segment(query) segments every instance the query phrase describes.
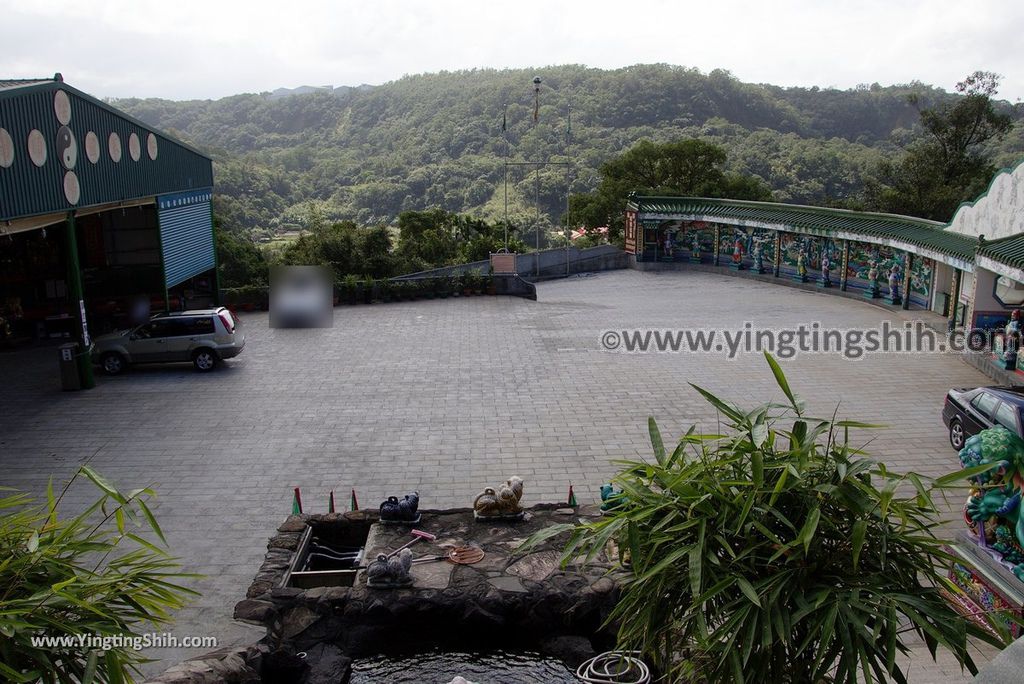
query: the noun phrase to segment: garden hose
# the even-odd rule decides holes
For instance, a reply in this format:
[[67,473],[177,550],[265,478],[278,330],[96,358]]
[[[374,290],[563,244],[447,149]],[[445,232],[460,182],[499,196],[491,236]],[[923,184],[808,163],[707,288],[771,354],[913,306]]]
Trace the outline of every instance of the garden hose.
[[650,672],[648,667],[639,657],[639,651],[609,651],[600,654],[582,663],[576,670],[576,677],[582,682],[589,684],[650,684]]

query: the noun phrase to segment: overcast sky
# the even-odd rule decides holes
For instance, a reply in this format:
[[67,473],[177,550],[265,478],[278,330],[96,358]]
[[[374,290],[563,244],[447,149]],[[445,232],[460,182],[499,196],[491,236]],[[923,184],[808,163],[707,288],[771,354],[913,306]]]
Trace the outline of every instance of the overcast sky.
[[60,70],[69,84],[99,97],[215,98],[243,92],[259,92],[284,86],[380,84],[407,74],[484,67],[529,67],[573,63],[609,69],[639,63],[671,63],[707,71],[723,67],[743,81],[790,85],[848,88],[864,83],[894,84],[917,80],[951,90],[957,81],[977,69],[1003,74],[1000,97],[1014,102],[1024,98],[1021,48],[1024,34],[1024,2],[1017,0],[781,0],[746,2],[730,0],[509,1],[463,0],[338,0],[332,1],[136,0],[0,0],[0,78],[50,76]]

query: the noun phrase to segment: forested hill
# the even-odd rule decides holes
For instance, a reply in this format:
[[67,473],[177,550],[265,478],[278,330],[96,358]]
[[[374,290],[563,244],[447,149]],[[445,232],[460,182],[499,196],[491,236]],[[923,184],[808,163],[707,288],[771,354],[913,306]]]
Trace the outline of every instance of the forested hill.
[[[658,142],[698,136],[726,148],[728,170],[753,174],[765,179],[779,201],[825,204],[855,198],[876,161],[909,140],[919,112],[907,99],[916,94],[919,108],[927,108],[954,96],[920,83],[883,87],[875,84],[850,90],[790,88],[744,83],[723,71],[703,72],[669,65],[640,65],[611,71],[575,66],[562,66],[531,70],[476,70],[409,76],[382,86],[334,89],[276,98],[269,93],[237,95],[214,101],[120,100],[112,104],[211,153],[216,160],[217,210],[227,225],[263,233],[302,224],[310,200],[320,200],[329,218],[350,218],[362,223],[390,223],[401,210],[434,207],[499,219],[504,212],[503,161],[507,150],[513,159],[573,160],[572,192],[590,191],[596,184],[600,164],[644,138]],[[556,221],[564,208],[566,181],[564,166],[549,166],[539,174],[543,211]],[[535,177],[518,166],[510,177],[511,215],[519,218],[533,213]],[[1010,163],[1024,152],[1021,121],[995,152],[996,163]],[[533,76],[542,77],[536,123],[534,117]]]

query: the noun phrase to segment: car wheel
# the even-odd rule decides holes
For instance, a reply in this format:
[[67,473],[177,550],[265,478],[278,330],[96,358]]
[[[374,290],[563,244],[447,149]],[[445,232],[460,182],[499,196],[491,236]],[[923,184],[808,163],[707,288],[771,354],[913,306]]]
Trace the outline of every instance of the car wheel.
[[950,442],[953,448],[959,452],[964,447],[965,439],[965,435],[962,423],[958,420],[954,420],[950,423],[949,434]]
[[121,354],[114,352],[108,352],[101,357],[101,366],[104,372],[109,375],[116,375],[120,373],[125,369],[126,365],[125,359]]
[[192,359],[195,369],[201,372],[209,372],[216,366],[218,359],[217,355],[211,350],[207,349],[201,349],[194,352]]

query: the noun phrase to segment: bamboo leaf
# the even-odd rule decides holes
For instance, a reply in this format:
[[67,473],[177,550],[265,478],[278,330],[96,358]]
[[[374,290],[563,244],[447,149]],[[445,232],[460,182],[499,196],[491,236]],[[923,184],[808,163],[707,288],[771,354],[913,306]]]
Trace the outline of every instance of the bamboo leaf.
[[761,488],[764,484],[764,455],[758,447],[751,454],[751,469],[753,481],[756,487]]
[[804,525],[799,534],[798,539],[802,541],[805,554],[809,552],[809,548],[812,541],[820,519],[821,511],[820,507],[815,506],[810,513]]
[[737,583],[741,591],[749,600],[760,608],[761,604],[760,600],[756,591],[750,582],[742,576],[737,576]]
[[695,597],[701,594],[702,569],[703,571],[702,557],[703,549],[699,546],[694,545],[688,552],[688,572],[691,592]]
[[852,557],[853,569],[855,572],[858,568],[859,559],[861,554],[867,529],[867,520],[859,520],[854,523],[851,535],[852,547]]
[[742,413],[732,406],[726,403],[710,392],[692,383],[689,384],[720,412],[728,417],[736,423],[742,423],[744,417]]
[[155,517],[144,500],[138,499],[136,502],[147,520],[150,527],[165,546],[167,543],[163,533]]
[[96,675],[99,657],[99,651],[95,650],[91,650],[88,656],[85,669],[82,678],[82,684],[91,684]]
[[764,355],[779,387],[786,396],[797,415],[801,414],[804,408],[803,403],[798,401],[796,396],[792,391],[781,367],[776,360],[769,352],[765,351]]
[[997,461],[967,468],[939,477],[934,481],[937,486],[944,486],[955,483],[960,484],[965,484],[964,481],[968,479],[995,469],[1002,467],[1002,463]]
[[666,452],[659,429],[654,418],[649,416],[648,421],[648,426],[650,437],[656,460],[661,465],[665,465],[666,459]]
[[80,472],[83,474],[98,487],[113,499],[119,503],[125,503],[125,497],[117,491],[113,485],[87,465],[80,466]]

